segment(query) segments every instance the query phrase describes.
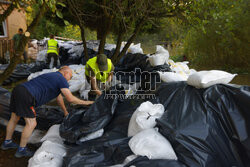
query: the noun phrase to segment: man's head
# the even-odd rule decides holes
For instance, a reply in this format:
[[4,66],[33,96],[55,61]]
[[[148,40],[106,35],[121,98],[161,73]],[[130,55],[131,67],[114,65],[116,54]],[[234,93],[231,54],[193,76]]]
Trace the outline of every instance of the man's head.
[[50,36],[50,39],[54,39],[54,35],[52,33]]
[[96,61],[98,65],[100,71],[104,71],[108,70],[108,66],[107,57],[105,54],[98,54],[97,57],[97,61]]
[[72,77],[72,71],[68,66],[64,66],[59,69],[60,74],[61,72],[62,74],[68,82]]
[[23,29],[21,28],[19,28],[18,31],[19,34],[22,34],[23,33]]

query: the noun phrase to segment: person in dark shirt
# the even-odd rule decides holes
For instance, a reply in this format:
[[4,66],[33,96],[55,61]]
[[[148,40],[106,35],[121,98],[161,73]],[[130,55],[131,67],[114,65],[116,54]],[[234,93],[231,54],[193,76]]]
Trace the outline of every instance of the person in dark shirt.
[[[11,117],[6,128],[6,137],[4,142],[1,146],[2,150],[6,150],[12,148],[18,148],[15,154],[15,157],[33,156],[33,153],[27,149],[26,145],[28,140],[37,124],[36,119],[36,112],[34,108],[45,104],[51,100],[55,98],[63,111],[65,116],[69,115],[64,103],[63,98],[61,94],[63,94],[68,102],[76,104],[89,105],[93,103],[93,101],[85,101],[73,96],[69,89],[68,81],[72,78],[72,70],[68,66],[64,66],[57,72],[53,72],[41,75],[27,82],[21,84],[15,87],[12,92],[11,96],[10,105]],[[20,117],[23,117],[26,123],[21,136],[21,140],[19,146],[12,141],[12,136]]]
[[[23,34],[24,36],[23,31],[23,30],[24,29],[20,28],[18,29],[18,33],[14,35],[12,39],[13,41],[13,53],[15,54],[19,52],[21,50],[17,50],[19,49],[18,47],[19,43],[22,43],[22,39],[21,41]],[[27,54],[25,50],[24,51],[23,53],[24,63],[27,63]]]

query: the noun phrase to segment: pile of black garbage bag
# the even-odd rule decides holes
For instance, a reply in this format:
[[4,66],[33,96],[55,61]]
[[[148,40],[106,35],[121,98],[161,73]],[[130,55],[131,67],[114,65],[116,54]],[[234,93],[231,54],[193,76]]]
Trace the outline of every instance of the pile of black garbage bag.
[[[142,54],[127,54],[115,68],[116,76],[124,83],[128,84],[137,82],[146,83],[149,85],[155,85],[156,90],[149,92],[155,96],[155,98],[146,96],[148,88],[146,84],[142,84],[140,89],[135,96],[140,96],[140,98],[124,99],[116,99],[104,94],[90,107],[69,107],[70,114],[65,118],[63,118],[63,113],[58,107],[44,106],[36,109],[37,115],[38,129],[42,129],[46,130],[54,124],[61,123],[60,130],[60,135],[70,147],[64,159],[64,166],[74,167],[77,166],[108,166],[118,164],[122,164],[126,157],[133,154],[128,145],[130,139],[127,135],[129,121],[133,113],[140,104],[146,101],[163,104],[165,108],[165,112],[161,119],[157,119],[157,125],[160,133],[170,141],[177,155],[178,160],[150,160],[146,157],[138,157],[126,165],[161,167],[203,166],[208,167],[214,166],[219,167],[229,166],[246,167],[250,166],[250,114],[249,110],[250,106],[250,86],[224,85],[218,84],[205,89],[197,89],[188,85],[184,82],[160,83],[159,74],[155,71],[171,71],[168,65],[155,67],[151,67],[147,61],[147,56]],[[10,115],[9,108],[10,92],[0,87],[0,118],[9,119]],[[100,129],[104,129],[104,135],[98,138],[81,143],[79,139]],[[28,77],[31,71],[35,72],[43,70],[43,65],[40,64],[38,68],[36,65],[29,67],[25,66],[28,72],[24,72],[20,75]],[[120,94],[125,94],[120,87],[118,91],[111,91],[109,95]],[[74,60],[73,63],[79,64],[85,60]],[[71,64],[71,60],[65,58],[65,64]],[[19,124],[25,124],[22,119]],[[120,71],[126,72],[124,74],[118,73]]]
[[[127,144],[130,139],[127,135],[129,121],[133,113],[140,104],[148,100],[154,103],[159,103],[163,104],[165,108],[165,112],[161,119],[157,120],[157,126],[161,134],[169,140],[178,157],[178,161],[172,160],[150,160],[145,157],[138,157],[125,166],[135,165],[136,166],[157,166],[164,167],[169,166],[173,167],[186,166],[202,166],[207,167],[216,166],[220,167],[229,166],[249,166],[250,162],[250,125],[250,114],[249,110],[250,106],[250,86],[222,85],[218,84],[205,89],[197,89],[186,84],[186,82],[176,82],[172,83],[164,83],[159,86],[155,92],[156,99],[106,99],[104,94],[90,108],[83,112],[72,112],[62,123],[60,129],[60,134],[67,142],[77,144],[67,151],[67,155],[64,159],[64,165],[72,167],[79,166],[108,166],[123,163],[126,157],[133,154]],[[95,131],[104,127],[104,133],[102,137],[82,143],[78,142],[79,138]],[[87,119],[93,119],[89,122]]]
[[[43,69],[47,68],[46,64],[44,63],[33,63],[29,64],[18,64],[12,73],[3,83],[4,86],[9,84],[14,83],[18,81],[27,79],[30,74],[35,72],[40,71]],[[3,71],[8,67],[8,64],[2,64],[4,65],[0,65],[0,70]]]

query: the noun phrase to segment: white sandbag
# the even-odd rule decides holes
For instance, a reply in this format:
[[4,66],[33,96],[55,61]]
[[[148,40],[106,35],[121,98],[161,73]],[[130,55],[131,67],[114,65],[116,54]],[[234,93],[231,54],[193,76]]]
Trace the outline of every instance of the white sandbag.
[[31,41],[31,45],[35,48],[39,47],[38,46],[37,44],[38,40],[35,39]]
[[35,129],[32,133],[31,137],[29,138],[28,143],[34,144],[42,142],[41,141],[41,140],[46,132],[47,131],[43,131],[41,130]]
[[71,80],[67,83],[69,83],[69,89],[72,93],[73,92],[79,91],[82,85],[82,82],[79,80]]
[[61,43],[60,42],[59,47],[64,47],[62,48],[68,49],[72,48],[74,45],[69,43],[63,42],[65,43]]
[[134,54],[138,53],[143,54],[143,51],[141,47],[141,43],[139,43],[137,44],[129,47],[129,48],[127,52],[130,53]]
[[194,69],[190,69],[188,73],[188,75],[192,75],[193,73],[198,72]]
[[131,138],[129,142],[129,146],[133,153],[137,155],[143,156],[147,156],[150,159],[166,159],[177,160],[177,157],[169,141],[158,132],[155,129],[151,128],[152,129],[147,129],[142,131]]
[[87,85],[86,84],[87,82],[85,76],[85,68],[84,70],[85,66],[83,65],[71,65],[69,66],[72,70],[72,75],[73,73],[71,80],[67,83],[69,83],[69,88],[71,92],[74,92],[79,91],[80,95],[82,92],[83,91],[87,89],[85,89]]
[[180,70],[186,73],[188,73],[189,69],[189,68],[186,63],[189,63],[187,62],[177,62],[175,65],[180,67],[182,70]]
[[86,99],[84,100],[88,100],[88,94],[91,89],[91,86],[90,85],[86,80],[85,85],[82,86],[79,91],[80,95],[80,97]]
[[39,53],[37,55],[36,61],[44,61],[45,63],[46,60],[47,50],[43,50],[39,51]]
[[116,48],[116,44],[105,44],[104,50],[105,49],[110,51]]
[[146,60],[150,60],[149,61],[152,67],[153,66],[157,66],[165,64],[167,61],[168,63],[169,56],[169,52],[161,46],[159,45],[157,45],[156,48],[156,54],[149,56],[150,57]]
[[171,66],[175,65],[175,62],[171,59],[170,58],[167,62],[167,64],[169,64]]
[[36,77],[46,73],[55,72],[59,70],[55,68],[52,69],[44,69],[41,71],[30,74],[27,79],[28,79],[28,81],[34,78],[36,78]]
[[206,88],[213,85],[218,84],[227,84],[238,74],[231,74],[227,72],[218,70],[213,70],[209,71],[202,71],[196,72],[189,76],[187,81],[187,85],[188,84],[197,88]]
[[102,136],[104,132],[104,129],[101,129],[97,131],[87,135],[87,136],[80,138],[80,140],[78,141],[83,142],[90,140],[95,139]]
[[82,54],[84,50],[84,47],[81,45],[75,45],[77,46],[72,46],[72,48],[67,52],[69,53],[71,57],[80,57]]
[[33,157],[29,159],[28,167],[61,167],[63,163],[63,156],[66,155],[66,150],[64,146],[60,144],[49,141],[45,141],[39,148],[35,153]]
[[143,103],[136,109],[136,110],[133,114],[130,120],[128,130],[128,136],[133,136],[141,131],[145,129],[153,128],[156,124],[155,118],[156,119],[160,118],[163,115],[164,111],[164,106],[161,104],[152,104],[152,103],[148,101]]
[[171,82],[184,81],[188,80],[186,79],[188,78],[178,73],[172,72],[159,72],[158,70],[158,72],[160,75],[160,77],[163,82],[168,82],[166,83]]
[[56,124],[56,125],[51,126],[47,132],[46,135],[45,134],[41,140],[41,142],[48,141],[55,142],[53,143],[63,144],[63,140],[60,135],[59,132],[59,130],[60,124]]

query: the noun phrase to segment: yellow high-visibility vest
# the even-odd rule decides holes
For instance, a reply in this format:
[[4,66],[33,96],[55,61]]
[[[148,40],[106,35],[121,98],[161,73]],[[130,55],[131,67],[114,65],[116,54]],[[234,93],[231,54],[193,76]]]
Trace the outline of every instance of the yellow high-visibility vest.
[[56,40],[52,39],[48,40],[48,48],[47,53],[56,53],[58,56],[57,48],[58,42]]
[[112,63],[110,59],[107,59],[108,67],[109,68],[105,71],[101,71],[103,72],[103,74],[102,76],[98,67],[98,64],[96,63],[97,59],[97,57],[92,57],[94,58],[89,59],[86,64],[85,69],[85,75],[90,77],[89,71],[87,70],[87,66],[90,66],[93,71],[94,71],[96,79],[102,82],[103,83],[105,83],[106,82],[108,78],[108,74],[111,72],[112,68]]

